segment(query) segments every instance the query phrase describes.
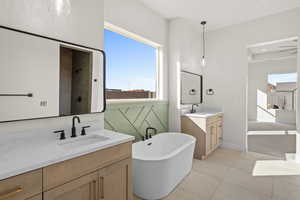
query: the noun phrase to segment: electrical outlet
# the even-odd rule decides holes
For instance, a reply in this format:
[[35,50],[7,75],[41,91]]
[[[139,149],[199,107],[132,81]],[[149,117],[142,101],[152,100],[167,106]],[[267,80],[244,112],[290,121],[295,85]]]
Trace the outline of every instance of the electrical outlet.
[[41,101],[40,104],[41,107],[47,107],[47,101]]

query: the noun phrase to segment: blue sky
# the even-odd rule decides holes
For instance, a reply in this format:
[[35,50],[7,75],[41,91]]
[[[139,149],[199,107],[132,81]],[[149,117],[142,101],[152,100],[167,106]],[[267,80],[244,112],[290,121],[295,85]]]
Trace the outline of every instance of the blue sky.
[[104,34],[104,48],[107,55],[107,88],[112,89],[120,89],[124,90],[137,89],[142,89],[146,90],[155,91],[156,83],[156,49],[150,46],[146,45],[142,43],[113,32],[105,29]]
[[293,82],[297,82],[297,73],[287,73],[285,74],[269,74],[268,77],[268,82],[276,86],[276,83]]

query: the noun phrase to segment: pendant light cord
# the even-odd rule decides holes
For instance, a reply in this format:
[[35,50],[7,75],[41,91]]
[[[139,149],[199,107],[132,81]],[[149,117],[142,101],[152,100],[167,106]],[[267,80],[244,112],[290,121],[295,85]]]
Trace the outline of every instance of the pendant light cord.
[[207,22],[206,21],[202,21],[201,24],[203,27],[203,32],[202,36],[203,42],[203,57],[201,58],[205,59],[205,52],[206,54],[205,49],[206,44],[205,41],[205,26]]
[[206,46],[205,41],[205,23],[203,26],[203,58],[205,58],[205,44]]

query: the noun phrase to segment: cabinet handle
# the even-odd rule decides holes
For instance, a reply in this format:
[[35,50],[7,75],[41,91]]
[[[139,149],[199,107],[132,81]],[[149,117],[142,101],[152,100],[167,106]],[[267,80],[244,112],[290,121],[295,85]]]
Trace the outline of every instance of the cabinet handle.
[[5,194],[0,196],[0,200],[4,200],[9,198],[23,191],[24,190],[20,187],[17,188]]
[[100,199],[104,199],[104,177],[100,177],[100,191],[101,189],[100,193],[101,191],[100,198]]

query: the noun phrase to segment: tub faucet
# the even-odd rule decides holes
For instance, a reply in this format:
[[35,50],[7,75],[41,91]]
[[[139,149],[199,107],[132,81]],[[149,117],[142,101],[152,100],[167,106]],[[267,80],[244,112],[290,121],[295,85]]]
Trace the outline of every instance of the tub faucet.
[[153,130],[155,135],[157,134],[157,129],[152,127],[147,127],[146,129],[146,133],[145,138],[146,140],[150,138],[152,138],[152,136],[150,132],[149,134],[149,130]]

